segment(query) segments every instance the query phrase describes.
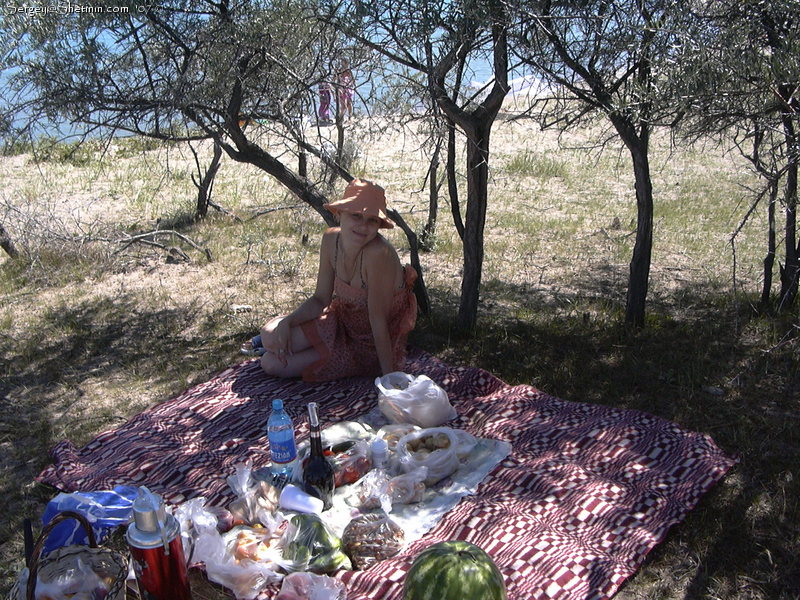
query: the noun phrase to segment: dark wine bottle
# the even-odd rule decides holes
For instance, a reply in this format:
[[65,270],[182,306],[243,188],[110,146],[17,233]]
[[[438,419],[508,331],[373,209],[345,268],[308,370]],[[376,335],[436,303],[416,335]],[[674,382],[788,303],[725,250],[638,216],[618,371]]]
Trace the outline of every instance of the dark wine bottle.
[[303,485],[306,493],[321,499],[324,505],[323,511],[331,508],[335,486],[334,479],[334,467],[323,453],[317,409],[317,403],[311,401],[308,405],[310,433],[310,455],[303,469]]

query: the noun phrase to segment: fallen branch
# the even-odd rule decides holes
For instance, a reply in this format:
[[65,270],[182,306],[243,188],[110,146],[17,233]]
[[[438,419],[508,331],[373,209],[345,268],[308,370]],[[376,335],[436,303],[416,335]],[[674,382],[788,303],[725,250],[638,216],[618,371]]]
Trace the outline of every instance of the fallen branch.
[[243,219],[228,209],[222,206],[210,199],[209,198],[207,202],[210,207],[227,216],[231,217],[238,222],[243,223]]
[[269,213],[281,210],[288,210],[301,208],[305,205],[293,205],[274,207],[268,208],[255,212],[252,216],[248,218],[248,221],[264,215]]
[[172,246],[168,246],[157,241],[153,238],[166,235],[170,236],[174,236],[178,238],[199,251],[203,252],[210,263],[213,259],[210,249],[202,247],[187,236],[174,230],[157,230],[130,236],[119,241],[122,245],[114,254],[122,252],[135,243],[139,243],[160,248],[184,260],[189,261],[189,257],[182,249]]

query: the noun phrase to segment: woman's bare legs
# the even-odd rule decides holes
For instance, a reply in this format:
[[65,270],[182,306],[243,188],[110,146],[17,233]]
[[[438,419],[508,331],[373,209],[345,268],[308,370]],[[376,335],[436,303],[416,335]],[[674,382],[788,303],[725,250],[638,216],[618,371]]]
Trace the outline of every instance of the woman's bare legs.
[[261,356],[261,368],[269,375],[284,378],[296,377],[301,376],[304,370],[320,359],[320,355],[314,347],[298,353],[294,353],[290,355],[283,361],[273,352],[267,351]]
[[261,358],[262,369],[269,375],[280,377],[299,377],[305,369],[320,359],[320,354],[311,344],[299,326],[290,327],[289,337],[289,352],[284,352],[274,334],[275,328],[284,317],[275,317],[261,331],[262,341],[265,351]]

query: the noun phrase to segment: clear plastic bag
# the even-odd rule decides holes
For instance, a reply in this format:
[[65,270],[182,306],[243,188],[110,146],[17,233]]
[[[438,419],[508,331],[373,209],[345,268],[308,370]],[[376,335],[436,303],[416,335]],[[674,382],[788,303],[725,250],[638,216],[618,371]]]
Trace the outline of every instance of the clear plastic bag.
[[265,481],[256,480],[252,474],[252,464],[249,460],[245,463],[235,465],[235,472],[226,479],[229,486],[238,498],[227,507],[233,516],[233,522],[250,525],[261,524],[271,529],[275,527],[280,520],[276,521],[275,512],[278,508],[279,492],[275,487]]
[[399,553],[405,542],[405,531],[391,519],[383,510],[371,513],[367,513],[356,517],[348,524],[343,533],[342,540],[344,550],[350,558],[355,568],[361,570],[367,569],[377,562],[391,557]]
[[346,600],[346,589],[342,582],[327,576],[304,572],[295,572],[284,578],[281,588],[274,600]]
[[90,567],[78,559],[74,567],[66,569],[51,581],[45,582],[38,578],[35,589],[35,600],[100,600],[106,597],[109,587]]
[[412,424],[392,424],[388,425],[385,425],[378,430],[376,437],[383,439],[387,442],[388,451],[393,452],[396,450],[397,444],[402,437],[414,431],[417,431],[421,428]]
[[[335,487],[339,488],[345,485],[354,483],[363,477],[370,469],[371,465],[368,455],[369,445],[367,441],[362,440],[358,441],[353,441],[351,446],[349,441],[341,444],[334,444],[330,449],[329,459],[334,468],[335,480]],[[337,447],[347,448],[342,451],[337,451]]]
[[428,468],[424,465],[405,474],[396,476],[389,480],[386,487],[386,493],[390,498],[392,505],[397,504],[410,504],[422,501],[426,488],[425,481],[428,476]]
[[420,430],[418,426],[410,424],[391,424],[380,427],[375,437],[385,440],[388,448],[389,454],[386,466],[387,473],[391,475],[395,475],[401,472],[401,469],[396,451],[399,440],[409,433]]
[[[250,600],[257,597],[269,584],[279,582],[282,577],[283,562],[276,540],[273,548],[261,553],[258,560],[236,558],[234,547],[237,542],[240,528],[235,528],[223,536],[217,529],[217,516],[205,506],[203,498],[195,498],[179,506],[175,515],[180,524],[186,555],[190,557],[190,564],[204,563],[208,579],[233,591],[237,600]],[[276,534],[264,530],[264,536]]]
[[392,505],[392,498],[388,491],[388,486],[390,479],[388,475],[384,469],[375,469],[371,471],[362,479],[358,493],[359,508],[368,510],[381,508],[387,513],[391,511]]
[[309,571],[320,574],[330,573],[340,568],[348,569],[352,568],[350,560],[343,552],[341,539],[316,514],[304,514],[300,513],[292,517],[288,527],[282,537],[281,544],[287,571]]
[[477,443],[476,438],[468,433],[461,430],[442,427],[417,430],[404,436],[398,442],[396,452],[402,470],[407,473],[424,466],[429,470],[424,481],[426,485],[430,486],[447,477],[457,470],[462,462]]
[[446,392],[426,375],[413,376],[402,372],[394,372],[375,379],[375,384],[379,391],[378,404],[379,408],[385,417],[392,423],[411,423],[425,428],[438,426],[456,417],[457,413],[450,403]]

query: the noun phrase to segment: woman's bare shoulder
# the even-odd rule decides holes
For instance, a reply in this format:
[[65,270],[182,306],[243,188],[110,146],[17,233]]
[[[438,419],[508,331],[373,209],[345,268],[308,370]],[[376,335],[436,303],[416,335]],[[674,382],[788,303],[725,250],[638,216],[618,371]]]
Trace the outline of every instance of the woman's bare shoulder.
[[320,259],[332,264],[334,260],[336,245],[339,231],[339,227],[331,227],[324,232],[320,243]]
[[339,227],[330,227],[323,233],[321,243],[322,247],[332,247],[336,242],[340,229]]
[[367,245],[364,249],[365,260],[366,259],[379,264],[390,264],[399,259],[396,251],[390,242],[381,236],[378,236]]
[[[388,288],[399,286],[402,279],[402,266],[398,255],[395,249],[388,240],[381,237],[375,239],[365,248],[364,257],[364,262],[368,278],[372,278],[373,283],[379,283],[379,288],[384,282]],[[366,287],[370,288],[369,280]]]

